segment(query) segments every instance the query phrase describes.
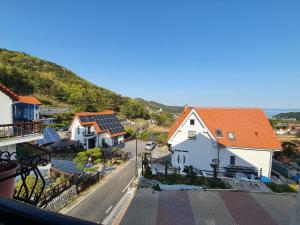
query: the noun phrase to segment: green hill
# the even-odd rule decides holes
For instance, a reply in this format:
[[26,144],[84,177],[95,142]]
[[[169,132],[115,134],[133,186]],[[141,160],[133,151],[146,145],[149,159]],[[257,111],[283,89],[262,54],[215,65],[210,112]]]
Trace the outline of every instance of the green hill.
[[152,110],[156,110],[163,109],[161,110],[166,111],[172,113],[180,113],[183,109],[183,107],[177,106],[170,106],[155,102],[156,101],[148,101],[141,98],[136,98],[135,100],[148,107],[152,109]]
[[124,97],[107,89],[97,86],[85,80],[71,71],[54,63],[50,62],[28,55],[28,54],[15,51],[11,51],[4,49],[0,49],[0,82],[7,86],[20,95],[36,95],[45,105],[62,106],[69,106],[74,111],[95,111],[107,109],[111,109],[121,113],[130,118],[141,117],[149,117],[145,106],[139,102],[128,97]]

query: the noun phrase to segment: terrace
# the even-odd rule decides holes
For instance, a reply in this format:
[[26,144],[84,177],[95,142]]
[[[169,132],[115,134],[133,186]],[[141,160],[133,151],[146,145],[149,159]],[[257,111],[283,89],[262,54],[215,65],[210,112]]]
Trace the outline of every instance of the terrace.
[[0,146],[3,146],[15,144],[26,142],[34,141],[43,138],[42,131],[42,123],[40,122],[17,122],[19,123],[9,124],[4,124],[0,125]]

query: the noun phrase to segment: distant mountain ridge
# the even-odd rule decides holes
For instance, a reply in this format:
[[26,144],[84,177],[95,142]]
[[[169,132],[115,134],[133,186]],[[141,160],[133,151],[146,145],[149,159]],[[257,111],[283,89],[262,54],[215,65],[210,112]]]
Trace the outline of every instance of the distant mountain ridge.
[[156,110],[163,109],[161,110],[173,113],[180,113],[183,109],[183,107],[179,106],[170,106],[166,105],[153,101],[148,101],[141,98],[135,98],[135,100],[136,100],[147,107],[151,108],[152,110]]
[[12,51],[0,48],[0,82],[10,88],[19,95],[36,95],[45,105],[60,106],[70,106],[73,111],[98,111],[106,109],[111,109],[132,118],[137,117],[147,117],[147,112],[146,107],[155,108],[160,107],[166,110],[173,110],[173,107],[150,101],[135,100],[121,95],[87,81],[71,71],[63,67],[51,62],[37,58],[25,53],[16,51]]

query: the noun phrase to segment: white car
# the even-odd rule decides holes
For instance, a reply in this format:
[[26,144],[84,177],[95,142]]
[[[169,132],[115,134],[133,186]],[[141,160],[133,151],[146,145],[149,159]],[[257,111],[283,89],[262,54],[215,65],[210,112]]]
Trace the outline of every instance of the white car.
[[150,151],[154,149],[156,145],[156,143],[154,142],[147,142],[145,145],[144,149]]

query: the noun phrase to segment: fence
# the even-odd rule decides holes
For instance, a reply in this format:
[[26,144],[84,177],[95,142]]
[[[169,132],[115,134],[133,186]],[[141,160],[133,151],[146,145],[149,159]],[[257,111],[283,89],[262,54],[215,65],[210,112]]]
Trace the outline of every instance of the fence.
[[68,189],[68,188],[72,186],[73,180],[73,175],[70,176],[64,180],[59,184],[56,185],[47,191],[43,193],[41,197],[39,202],[39,206],[43,206],[45,205],[53,199],[58,196],[63,192]]
[[79,180],[77,184],[76,183],[76,188],[77,194],[78,194],[84,191],[91,186],[100,181],[103,177],[103,175],[98,172],[94,174],[85,179],[85,178]]

